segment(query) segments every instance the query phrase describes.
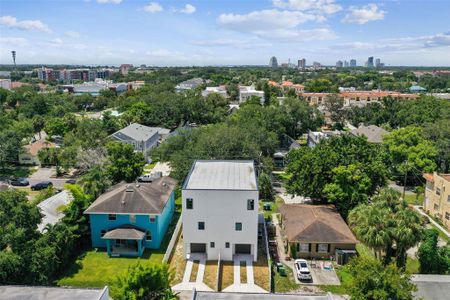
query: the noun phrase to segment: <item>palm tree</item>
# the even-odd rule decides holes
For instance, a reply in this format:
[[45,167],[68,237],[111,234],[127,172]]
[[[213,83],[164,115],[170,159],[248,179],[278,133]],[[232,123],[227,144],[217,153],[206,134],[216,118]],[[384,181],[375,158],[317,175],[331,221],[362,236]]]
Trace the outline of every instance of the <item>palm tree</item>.
[[402,268],[405,267],[407,258],[407,250],[412,247],[418,244],[421,240],[423,233],[423,227],[421,221],[421,217],[414,211],[408,208],[398,211],[394,216],[395,222],[395,226],[392,230],[393,238],[395,242],[397,263],[397,266]]
[[375,257],[381,259],[381,251],[393,242],[389,226],[386,216],[389,215],[389,210],[385,208],[373,205],[361,204],[351,211],[348,217],[348,223],[355,233],[358,239],[374,250]]
[[107,189],[111,184],[111,183],[104,171],[99,167],[95,167],[84,175],[82,177],[79,184],[83,187],[83,191],[87,194],[91,195],[95,199]]

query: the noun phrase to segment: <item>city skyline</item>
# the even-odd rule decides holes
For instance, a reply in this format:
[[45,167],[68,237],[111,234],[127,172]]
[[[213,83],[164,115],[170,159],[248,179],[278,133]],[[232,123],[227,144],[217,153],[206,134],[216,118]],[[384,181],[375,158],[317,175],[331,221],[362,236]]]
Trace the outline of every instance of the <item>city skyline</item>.
[[233,6],[224,1],[142,1],[120,0],[40,1],[16,1],[2,0],[0,4],[0,64],[12,64],[11,50],[17,51],[17,64],[54,64],[119,65],[123,63],[144,64],[156,66],[223,65],[267,65],[269,57],[276,56],[279,64],[289,61],[294,62],[304,57],[310,62],[317,61],[325,65],[335,65],[337,60],[354,59],[362,64],[369,56],[380,57],[390,66],[450,66],[450,25],[445,15],[450,9],[450,1],[427,2],[427,10],[423,9],[424,2],[386,1],[376,4],[370,1],[308,0],[278,0],[235,2]]

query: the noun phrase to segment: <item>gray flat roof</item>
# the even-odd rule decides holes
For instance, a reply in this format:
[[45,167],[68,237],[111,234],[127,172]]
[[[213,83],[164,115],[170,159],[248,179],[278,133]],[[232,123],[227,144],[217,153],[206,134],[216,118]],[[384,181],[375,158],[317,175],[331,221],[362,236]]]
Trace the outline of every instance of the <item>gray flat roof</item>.
[[194,163],[184,185],[184,189],[217,190],[258,190],[256,175],[254,167],[254,162],[249,160],[232,160],[228,161],[224,160],[199,160]]
[[410,280],[417,286],[418,290],[417,292],[414,292],[414,298],[417,299],[438,300],[443,299],[448,299],[450,292],[450,275],[413,275]]
[[105,291],[107,294],[109,290],[104,291],[104,289],[83,289],[69,288],[53,287],[31,286],[0,286],[0,299],[17,300],[71,300],[75,299],[80,300],[99,300]]
[[134,139],[132,140],[141,141],[146,141],[150,138],[156,134],[158,134],[158,128],[150,127],[144,125],[136,124],[138,123],[133,123],[111,135],[115,137],[122,140],[127,139],[127,137]]
[[333,299],[331,294],[307,294],[303,295],[299,294],[284,294],[262,293],[233,293],[225,292],[227,293],[213,292],[202,292],[198,291],[193,299],[194,300],[329,300]]
[[66,205],[70,203],[72,199],[69,191],[63,189],[63,191],[45,200],[37,205],[41,212],[43,216],[41,222],[38,226],[38,230],[42,233],[48,223],[53,225],[57,223],[61,219],[65,216],[59,209],[62,205]]

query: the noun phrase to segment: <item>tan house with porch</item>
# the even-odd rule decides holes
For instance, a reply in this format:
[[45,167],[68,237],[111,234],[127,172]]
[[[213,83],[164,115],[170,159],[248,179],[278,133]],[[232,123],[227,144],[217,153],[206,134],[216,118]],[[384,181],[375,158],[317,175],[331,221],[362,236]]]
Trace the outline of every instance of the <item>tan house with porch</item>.
[[280,207],[282,232],[285,244],[288,250],[288,255],[294,258],[308,258],[327,259],[336,255],[336,250],[355,250],[357,240],[347,225],[334,206],[325,205],[287,204]]
[[426,180],[425,197],[423,207],[426,213],[438,219],[450,230],[450,174],[439,174],[435,172],[433,174],[427,173],[423,175]]

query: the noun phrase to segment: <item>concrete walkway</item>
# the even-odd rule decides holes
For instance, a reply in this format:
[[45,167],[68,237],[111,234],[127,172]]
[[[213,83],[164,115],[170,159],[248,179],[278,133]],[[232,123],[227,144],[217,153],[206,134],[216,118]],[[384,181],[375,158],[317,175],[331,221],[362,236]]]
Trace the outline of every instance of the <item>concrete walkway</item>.
[[[233,265],[234,279],[234,283],[230,286],[224,289],[223,288],[223,292],[228,292],[251,293],[268,293],[268,292],[254,283],[253,262],[253,257],[250,255],[236,255],[233,257],[234,267]],[[247,282],[241,282],[240,265],[243,260],[246,264]]]
[[[203,282],[205,270],[206,259],[206,255],[201,253],[194,253],[189,256],[186,264],[185,271],[182,282],[172,287],[172,290],[177,291],[190,291],[194,289],[194,288],[198,291],[214,291]],[[195,281],[191,282],[190,279],[193,267],[194,261],[199,261],[199,264],[197,274]]]
[[439,224],[429,216],[422,210],[422,206],[413,206],[415,210],[419,212],[422,215],[428,218],[429,221],[434,225],[441,231],[450,238],[450,232]]

